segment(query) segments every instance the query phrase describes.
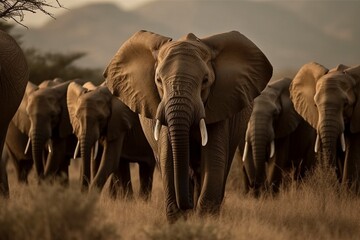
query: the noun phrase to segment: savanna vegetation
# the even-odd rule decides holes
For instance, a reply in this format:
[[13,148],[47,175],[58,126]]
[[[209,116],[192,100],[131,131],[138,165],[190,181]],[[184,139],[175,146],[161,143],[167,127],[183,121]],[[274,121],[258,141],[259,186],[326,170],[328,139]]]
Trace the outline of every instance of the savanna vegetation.
[[[110,198],[107,187],[99,194],[86,194],[80,192],[79,173],[79,162],[74,160],[71,164],[71,182],[69,188],[64,188],[57,185],[37,185],[35,176],[31,177],[29,186],[23,186],[18,184],[11,164],[9,164],[10,182],[10,200],[0,200],[0,239],[158,239],[297,239],[360,239],[360,199],[342,188],[337,182],[335,174],[328,168],[317,168],[306,181],[298,183],[289,180],[282,188],[279,194],[275,197],[268,196],[256,199],[249,195],[243,195],[239,194],[237,174],[239,170],[235,161],[229,178],[225,200],[220,217],[200,217],[196,215],[189,214],[188,219],[179,221],[171,225],[167,223],[164,212],[162,186],[158,171],[156,171],[152,198],[148,203],[136,198],[131,201]],[[138,192],[138,179],[133,179],[134,190]],[[131,171],[137,171],[137,166],[133,165]],[[133,172],[132,176],[138,176]]]

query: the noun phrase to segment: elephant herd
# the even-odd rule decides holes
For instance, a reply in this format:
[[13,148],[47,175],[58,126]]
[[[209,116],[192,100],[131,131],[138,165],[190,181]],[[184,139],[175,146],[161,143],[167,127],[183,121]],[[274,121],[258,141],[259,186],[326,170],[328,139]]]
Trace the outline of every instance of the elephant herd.
[[[360,89],[360,66],[350,67],[340,65],[330,70],[315,62],[311,62],[301,67],[293,79],[288,78],[272,79],[272,65],[263,53],[253,42],[237,31],[218,34],[201,39],[190,33],[176,41],[164,36],[146,31],[139,31],[124,42],[105,69],[103,82],[99,87],[80,79],[65,81],[60,79],[48,80],[37,86],[28,81],[28,71],[21,48],[2,31],[0,37],[1,52],[0,61],[0,89],[7,100],[0,105],[1,119],[1,147],[5,144],[0,167],[0,185],[2,194],[8,196],[9,191],[5,167],[8,158],[13,160],[19,181],[27,182],[27,177],[34,164],[39,182],[46,180],[59,180],[63,185],[68,185],[68,168],[72,158],[81,157],[81,187],[83,191],[102,188],[107,180],[111,178],[110,190],[112,195],[133,198],[129,162],[139,163],[140,195],[145,200],[151,197],[153,174],[156,165],[160,171],[164,190],[166,215],[169,222],[173,222],[195,208],[199,214],[218,214],[224,198],[226,182],[234,157],[240,159],[243,176],[241,185],[247,190],[254,189],[257,194],[266,189],[275,192],[279,189],[284,173],[294,170],[296,179],[301,178],[319,162],[330,164],[335,170],[340,182],[360,193],[360,105],[357,101]],[[13,46],[9,50],[3,51],[7,45]]]

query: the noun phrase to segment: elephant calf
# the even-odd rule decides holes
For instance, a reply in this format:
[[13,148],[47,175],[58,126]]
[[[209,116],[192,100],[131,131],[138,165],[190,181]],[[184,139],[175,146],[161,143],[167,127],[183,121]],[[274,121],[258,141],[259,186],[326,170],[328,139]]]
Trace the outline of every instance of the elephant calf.
[[[155,160],[153,153],[142,131],[138,116],[119,100],[112,95],[106,86],[102,86],[96,87],[88,83],[83,86],[73,83],[68,87],[67,100],[71,123],[78,138],[78,145],[80,148],[83,166],[82,171],[82,185],[85,190],[92,179],[91,188],[96,187],[102,189],[108,177],[113,173],[111,188],[116,195],[115,183],[120,182],[122,196],[132,196],[133,192],[130,177],[129,162],[135,162],[139,164],[140,184],[140,196],[145,199],[149,198],[151,193]],[[99,142],[102,147],[102,155],[99,159],[97,153]],[[90,168],[91,158],[92,163]]]
[[289,87],[292,79],[286,78],[275,80],[271,80],[259,96],[254,99],[254,105],[246,133],[246,141],[243,159],[250,186],[255,186],[255,193],[258,194],[260,189],[268,188],[270,185],[276,192],[285,173],[289,173],[292,167],[295,167],[295,177],[303,177],[306,170],[310,169],[313,165],[315,161],[314,145],[316,136],[316,132],[295,110],[289,96]]

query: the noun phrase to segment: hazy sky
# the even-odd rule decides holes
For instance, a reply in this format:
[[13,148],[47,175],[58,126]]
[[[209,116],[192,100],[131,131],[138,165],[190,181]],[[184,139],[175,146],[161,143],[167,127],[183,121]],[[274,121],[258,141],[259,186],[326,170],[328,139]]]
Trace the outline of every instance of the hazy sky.
[[[142,4],[148,2],[153,1],[155,0],[59,0],[60,4],[66,8],[68,9],[57,8],[53,9],[49,8],[47,10],[52,13],[56,17],[67,11],[78,7],[82,5],[88,4],[90,3],[99,2],[103,3],[108,2],[116,3],[117,4],[124,9],[131,9],[136,7]],[[51,19],[50,17],[40,12],[39,12],[35,14],[30,13],[26,13],[23,23],[27,26],[29,27],[33,27],[40,26]],[[57,5],[55,0],[51,0],[47,2],[54,4],[52,5]]]

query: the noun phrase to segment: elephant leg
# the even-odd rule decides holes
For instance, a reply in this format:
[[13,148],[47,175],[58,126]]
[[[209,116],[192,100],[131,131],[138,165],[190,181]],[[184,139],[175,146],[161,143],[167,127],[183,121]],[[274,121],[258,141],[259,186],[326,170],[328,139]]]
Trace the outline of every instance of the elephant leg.
[[[6,170],[7,164],[7,159],[5,158],[1,158],[0,163],[0,195],[6,198],[9,198],[9,186],[8,182],[7,169]],[[7,129],[8,124],[4,125],[4,124],[0,126],[6,126],[1,129],[0,130],[0,148],[1,152],[3,151]]]
[[220,207],[224,196],[224,187],[227,174],[229,153],[228,144],[229,129],[224,121],[214,124],[208,125],[209,140],[207,145],[202,150],[201,161],[202,183],[202,187],[197,206],[197,210],[200,215],[207,214],[218,215],[220,211]]
[[290,161],[288,152],[289,146],[289,140],[288,138],[284,138],[282,139],[277,139],[275,142],[275,154],[273,158],[269,162],[268,171],[268,183],[270,192],[274,193],[278,193],[283,179],[284,174],[286,171],[286,165],[288,161]]
[[129,200],[133,199],[133,190],[131,181],[130,166],[129,161],[123,158],[121,158],[119,164],[118,169],[114,171],[114,173],[111,178],[110,187],[110,194],[114,199],[118,196],[123,199],[125,199]]
[[140,187],[140,197],[146,201],[150,199],[151,195],[153,180],[153,175],[155,167],[155,160],[153,163],[143,162],[139,162],[139,167]]
[[125,135],[120,135],[119,138],[113,141],[109,142],[105,141],[104,143],[104,147],[102,156],[98,171],[97,172],[90,186],[90,190],[96,189],[101,190],[105,184],[109,176],[116,171],[119,167],[119,163]]
[[66,157],[66,142],[62,139],[54,139],[52,140],[53,144],[53,151],[52,153],[48,155],[48,158],[46,162],[45,170],[44,174],[46,179],[51,180],[49,181],[59,180],[62,185],[64,186],[68,186],[69,182],[69,175],[68,170],[69,164],[70,159]]
[[27,159],[25,160],[19,160],[18,165],[18,181],[22,183],[28,184],[28,177],[29,173],[32,168],[33,164],[33,161],[31,160],[27,160]]
[[93,180],[99,169],[100,164],[101,162],[102,154],[104,149],[102,145],[100,144],[99,143],[97,156],[92,156],[91,159],[91,180]]
[[344,166],[343,177],[342,181],[343,183],[348,185],[348,187],[358,194],[360,194],[360,147],[359,149],[360,143],[360,134],[354,134],[350,136],[349,137],[348,147],[346,153]]

